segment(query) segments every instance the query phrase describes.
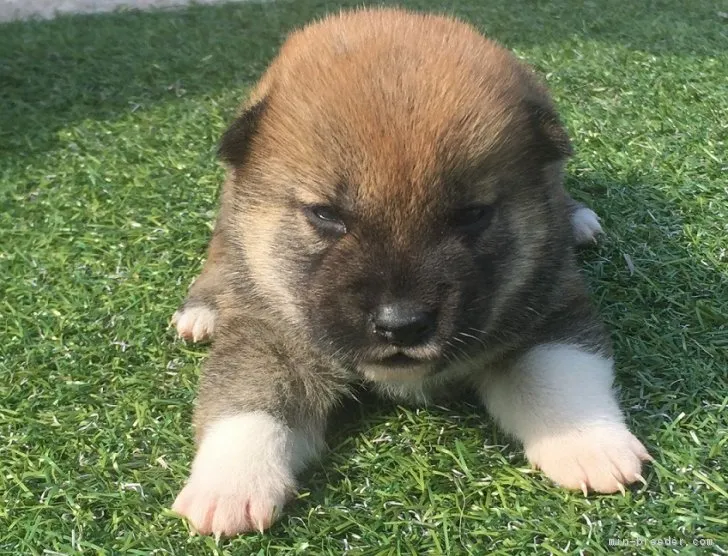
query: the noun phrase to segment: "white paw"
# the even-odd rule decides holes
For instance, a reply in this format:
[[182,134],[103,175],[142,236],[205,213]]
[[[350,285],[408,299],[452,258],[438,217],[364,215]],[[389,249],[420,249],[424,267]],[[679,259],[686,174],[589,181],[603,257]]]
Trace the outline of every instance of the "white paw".
[[540,469],[552,480],[565,488],[582,490],[586,496],[588,490],[604,493],[624,492],[624,485],[638,481],[645,482],[641,475],[641,463],[652,459],[640,441],[621,423],[594,425],[584,428],[541,438],[526,446],[526,456],[534,466]]
[[217,536],[232,536],[240,533],[265,530],[273,523],[287,499],[295,489],[294,465],[295,443],[291,429],[264,412],[251,412],[224,419],[212,425],[205,435],[193,462],[190,479],[173,504],[172,510],[188,519],[194,529],[201,534],[213,534]]
[[200,342],[209,340],[212,336],[215,328],[216,316],[216,312],[205,305],[192,305],[175,312],[172,318],[172,324],[176,325],[177,332],[179,337],[187,341]]
[[603,232],[598,215],[592,210],[585,206],[581,206],[572,212],[570,218],[576,243],[578,245],[584,245],[596,243],[598,235],[602,234]]

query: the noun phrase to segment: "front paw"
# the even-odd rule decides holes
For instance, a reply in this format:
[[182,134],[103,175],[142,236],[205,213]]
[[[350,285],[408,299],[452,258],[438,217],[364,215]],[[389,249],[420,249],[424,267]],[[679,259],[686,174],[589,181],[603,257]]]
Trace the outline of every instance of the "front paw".
[[188,519],[194,529],[199,533],[220,536],[231,536],[241,533],[265,530],[271,526],[288,498],[295,490],[295,480],[291,462],[290,440],[285,437],[291,431],[263,412],[253,412],[225,419],[213,425],[204,437],[193,463],[190,479],[173,504],[172,510]]
[[270,527],[279,514],[293,486],[293,480],[289,484],[277,482],[276,478],[264,475],[256,475],[244,469],[230,465],[228,470],[224,464],[218,467],[193,472],[187,484],[177,497],[172,507],[173,511],[186,518],[196,532],[207,535],[230,536],[253,531],[263,531]]
[[588,490],[604,493],[624,492],[624,485],[644,480],[640,474],[642,462],[652,459],[640,441],[621,423],[595,425],[542,437],[526,445],[526,456],[533,465],[543,471],[548,477],[561,486],[571,489],[581,489],[586,496]]

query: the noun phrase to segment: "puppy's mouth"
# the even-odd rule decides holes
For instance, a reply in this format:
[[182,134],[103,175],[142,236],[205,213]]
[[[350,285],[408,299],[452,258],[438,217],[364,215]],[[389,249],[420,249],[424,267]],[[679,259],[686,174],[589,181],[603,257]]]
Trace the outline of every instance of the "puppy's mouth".
[[359,369],[367,378],[376,382],[407,382],[419,380],[433,373],[438,366],[440,350],[434,347],[416,347],[418,348],[389,349],[372,353],[359,364]]
[[363,360],[369,365],[392,368],[417,366],[422,365],[431,365],[440,358],[441,353],[438,347],[431,345],[422,346],[407,348],[389,347],[371,350]]
[[422,364],[423,360],[412,357],[402,353],[397,353],[395,354],[376,361],[371,361],[372,364],[390,367],[405,367]]

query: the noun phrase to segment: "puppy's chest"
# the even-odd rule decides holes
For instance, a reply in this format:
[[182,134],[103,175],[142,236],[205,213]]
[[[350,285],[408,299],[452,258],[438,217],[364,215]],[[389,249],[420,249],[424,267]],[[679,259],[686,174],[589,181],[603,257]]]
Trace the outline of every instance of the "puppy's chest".
[[473,367],[478,364],[474,363],[470,365],[459,365],[448,368],[435,375],[418,380],[406,380],[398,381],[394,380],[370,382],[374,391],[385,397],[410,404],[421,405],[426,405],[446,400],[458,399],[473,392],[480,375],[486,376],[491,372],[487,369],[476,372]]

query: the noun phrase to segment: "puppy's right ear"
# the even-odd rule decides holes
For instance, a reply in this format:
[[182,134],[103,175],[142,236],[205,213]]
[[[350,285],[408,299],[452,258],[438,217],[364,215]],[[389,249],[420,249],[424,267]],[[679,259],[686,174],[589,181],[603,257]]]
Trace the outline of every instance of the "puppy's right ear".
[[536,101],[526,101],[526,107],[535,135],[535,153],[546,162],[553,162],[566,159],[574,154],[571,143],[564,125],[557,114],[555,109],[548,100],[540,99]]
[[218,155],[221,160],[234,167],[239,167],[244,164],[248,156],[252,140],[257,130],[258,126],[266,107],[266,99],[264,98],[248,108],[240,115],[236,119],[225,132],[222,137],[218,150]]

